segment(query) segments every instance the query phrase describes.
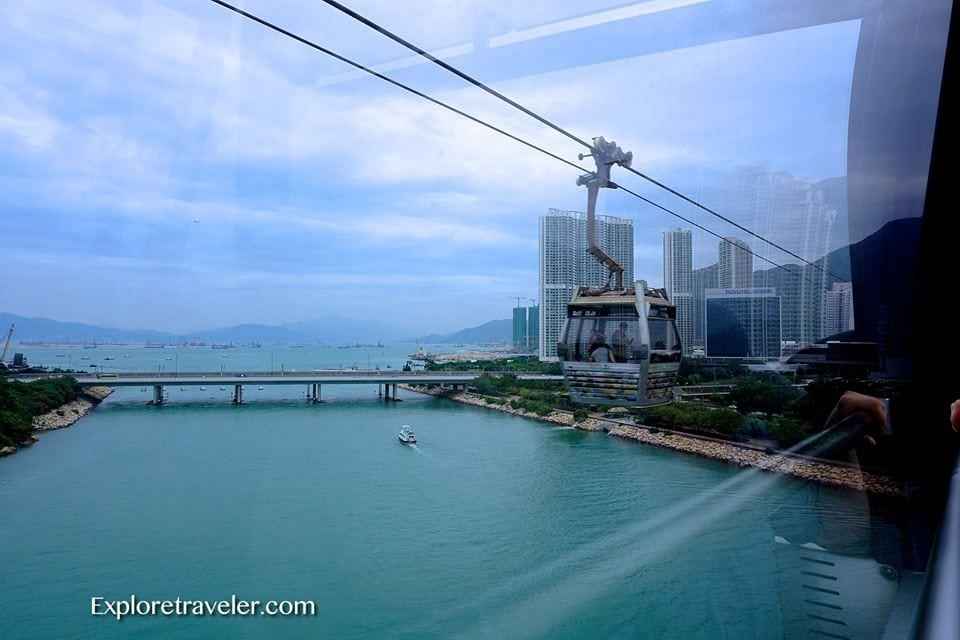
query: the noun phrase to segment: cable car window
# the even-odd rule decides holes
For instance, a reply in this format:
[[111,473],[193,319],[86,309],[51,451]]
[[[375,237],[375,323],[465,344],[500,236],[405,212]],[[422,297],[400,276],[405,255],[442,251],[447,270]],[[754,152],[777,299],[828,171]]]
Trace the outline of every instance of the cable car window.
[[648,316],[650,318],[675,319],[675,308],[662,305],[650,305]]
[[643,360],[643,353],[640,347],[639,318],[633,306],[622,305],[597,309],[571,309],[566,331],[563,338],[570,360],[580,362],[611,363],[635,363]]
[[660,351],[672,351],[679,348],[679,338],[673,324],[666,320],[662,319],[651,318],[649,322],[650,340],[650,349]]

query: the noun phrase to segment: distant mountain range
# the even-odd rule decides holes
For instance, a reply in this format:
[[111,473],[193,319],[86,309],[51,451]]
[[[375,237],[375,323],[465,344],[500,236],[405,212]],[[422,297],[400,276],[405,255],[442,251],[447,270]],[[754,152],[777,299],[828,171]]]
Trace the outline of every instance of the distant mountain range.
[[[850,246],[843,246],[832,251],[825,256],[813,261],[814,269],[807,269],[806,272],[813,274],[822,273],[833,277],[827,278],[831,282],[838,279],[841,281],[851,281]],[[776,274],[781,267],[760,268],[754,271],[754,280],[770,274]],[[789,262],[783,265],[789,271],[796,273],[804,272],[804,265]]]
[[493,320],[474,327],[467,328],[448,334],[433,334],[418,338],[420,342],[431,344],[455,344],[508,343],[512,342],[512,320],[508,319]]
[[280,325],[244,324],[192,332],[178,333],[139,329],[125,329],[72,322],[64,322],[43,318],[31,318],[8,313],[0,313],[0,332],[4,334],[12,322],[16,325],[14,336],[15,341],[151,343],[177,343],[187,341],[203,341],[213,343],[283,343],[336,344],[398,338],[395,332],[375,323],[335,317],[321,320]]
[[[14,341],[149,343],[177,343],[188,341],[243,344],[252,342],[282,344],[344,344],[382,340],[405,340],[397,331],[379,323],[337,317],[279,325],[244,324],[186,333],[178,333],[149,330],[113,328],[74,322],[63,322],[45,318],[34,318],[0,312],[0,342],[4,339],[10,324],[16,324]],[[425,343],[467,343],[510,342],[512,338],[512,324],[510,320],[496,320],[448,334],[432,334],[418,339]]]
[[16,325],[13,337],[15,341],[33,340],[44,341],[78,341],[82,342],[103,341],[128,342],[164,342],[174,339],[173,334],[148,330],[133,330],[101,327],[77,322],[64,322],[43,318],[32,318],[0,312],[0,330],[4,339],[11,323]]

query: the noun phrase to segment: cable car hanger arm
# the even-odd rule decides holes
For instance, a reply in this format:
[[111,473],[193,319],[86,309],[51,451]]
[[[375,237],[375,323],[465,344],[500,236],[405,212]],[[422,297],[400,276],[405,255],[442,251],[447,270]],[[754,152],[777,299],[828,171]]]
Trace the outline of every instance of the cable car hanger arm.
[[610,169],[615,164],[628,168],[632,165],[633,152],[625,152],[613,141],[606,141],[602,136],[594,138],[590,154],[579,154],[580,161],[587,157],[593,157],[597,168],[596,172],[579,176],[577,180],[578,186],[586,186],[588,198],[587,209],[587,226],[588,252],[609,270],[608,278],[605,288],[610,289],[610,279],[614,279],[614,288],[623,289],[623,266],[605,252],[598,242],[596,231],[596,205],[600,188],[617,188],[616,184],[610,180]]

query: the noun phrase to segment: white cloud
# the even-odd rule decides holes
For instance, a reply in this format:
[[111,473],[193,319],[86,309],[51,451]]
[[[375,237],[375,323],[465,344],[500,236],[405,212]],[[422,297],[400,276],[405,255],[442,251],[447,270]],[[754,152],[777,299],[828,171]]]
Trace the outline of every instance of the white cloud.
[[[326,85],[322,81],[344,71],[341,64],[206,3],[193,0],[80,1],[21,3],[0,28],[0,46],[23,54],[0,57],[0,141],[15,170],[0,178],[1,188],[21,202],[111,220],[116,216],[151,224],[200,220],[198,234],[243,225],[335,237],[363,263],[366,248],[391,258],[445,251],[437,268],[461,268],[454,257],[466,249],[491,250],[506,246],[514,266],[535,263],[535,218],[550,206],[583,210],[586,193],[575,185],[576,170],[376,80]],[[780,82],[817,77],[803,70],[804,56],[757,58],[756,38],[492,82],[496,87],[584,138],[601,134],[634,152],[637,165],[659,176],[677,163],[722,167],[755,150],[735,137],[752,135],[758,150],[788,127],[761,119],[764,94],[782,93]],[[518,4],[483,0],[428,0],[415,5],[357,0],[358,9],[426,47],[439,48],[582,13],[581,3],[535,0]],[[406,52],[321,5],[283,0],[250,0],[244,5],[370,65],[403,57]],[[414,84],[439,98],[572,160],[584,149],[474,88],[437,89],[426,69],[413,70]],[[658,233],[665,214],[656,213],[657,227],[638,225],[637,264],[650,271],[660,246],[642,244]],[[603,195],[601,210],[637,218],[646,206],[613,193]],[[774,69],[744,91],[742,78],[763,63]],[[513,284],[528,291],[536,280],[528,273]],[[706,77],[714,90],[708,100],[702,92]],[[490,291],[512,287],[499,279]],[[312,276],[337,280],[334,273],[319,273]],[[799,106],[790,118],[804,117]]]
[[34,267],[61,267],[65,261],[84,264],[89,271],[101,275],[132,277],[134,273],[160,280],[173,277],[200,279],[219,288],[276,287],[309,287],[314,290],[362,287],[380,289],[397,286],[427,286],[477,289],[508,286],[519,278],[535,278],[534,272],[500,269],[494,271],[419,273],[390,272],[382,273],[362,273],[346,271],[300,269],[295,272],[248,268],[239,268],[235,265],[221,265],[197,261],[177,261],[145,258],[140,256],[120,255],[105,256],[81,252],[59,253],[13,250],[8,253],[9,258]]
[[521,246],[531,251],[535,243],[533,239],[519,237],[498,224],[479,221],[446,221],[440,213],[424,215],[398,211],[382,213],[352,212],[319,208],[311,210],[279,206],[271,208],[239,205],[229,201],[205,200],[187,200],[161,195],[118,193],[92,194],[90,183],[80,180],[59,186],[57,196],[67,193],[72,197],[79,198],[86,194],[85,208],[77,211],[76,215],[103,217],[98,209],[108,207],[112,213],[158,224],[168,224],[177,219],[183,224],[198,224],[198,231],[244,226],[289,230],[294,229],[323,234],[334,234],[355,245],[414,246],[424,250],[423,242],[430,242],[433,248],[498,247]]
[[0,76],[0,136],[10,137],[29,151],[37,151],[48,149],[53,143],[61,127],[57,119],[50,114],[35,91],[29,97],[21,94],[14,89],[14,85],[19,83],[7,73],[7,77]]
[[[69,80],[97,76],[106,67],[117,82],[112,86],[94,82],[97,98],[106,105],[120,97],[143,105],[142,113],[130,114],[127,106],[98,115],[92,122],[74,122],[63,134],[62,148],[71,148],[72,163],[58,164],[58,180],[88,194],[99,188],[112,197],[125,188],[130,198],[148,201],[160,195],[174,196],[204,171],[261,166],[306,177],[309,188],[347,191],[397,187],[462,194],[443,203],[443,217],[540,213],[544,206],[544,194],[568,194],[569,199],[548,204],[573,205],[582,200],[575,171],[478,125],[391,87],[318,87],[308,70],[327,61],[314,53],[302,58],[278,54],[293,44],[253,28],[253,36],[239,29],[244,23],[216,11],[190,15],[163,4],[143,1],[135,6],[90,2],[83,13],[92,17],[83,21],[50,8],[34,7],[21,13],[22,30],[44,23],[44,45],[57,39],[59,49],[48,55],[74,58]],[[498,84],[502,90],[584,134],[616,131],[610,119],[622,110],[622,92],[609,90],[606,73],[569,70]],[[572,160],[582,148],[472,88],[438,93],[438,97]],[[433,8],[430,24],[444,23],[441,14],[476,25],[479,13],[499,10],[468,2]],[[651,164],[684,157],[688,150],[648,142],[632,145],[636,156]],[[49,144],[55,128],[38,119],[32,139]],[[531,18],[556,10],[542,4],[531,7]],[[584,113],[597,114],[599,120],[579,127]],[[308,12],[297,25],[309,31],[313,13]],[[392,19],[392,10],[379,7],[376,11]],[[282,16],[288,8],[279,4],[276,11]]]

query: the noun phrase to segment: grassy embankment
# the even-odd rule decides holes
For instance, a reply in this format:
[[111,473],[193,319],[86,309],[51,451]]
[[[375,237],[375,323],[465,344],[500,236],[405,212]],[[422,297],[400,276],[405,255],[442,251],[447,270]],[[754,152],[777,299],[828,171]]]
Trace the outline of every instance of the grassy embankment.
[[824,378],[810,381],[803,390],[794,387],[789,380],[774,374],[750,373],[729,382],[734,385],[729,395],[716,397],[713,401],[675,403],[671,405],[636,411],[638,422],[652,426],[683,430],[701,431],[739,441],[758,440],[773,440],[782,448],[789,447],[822,430],[831,412],[844,392],[850,390],[880,396],[889,395],[890,389],[879,389],[876,384],[865,380]]
[[471,362],[457,361],[459,362],[428,363],[426,369],[432,371],[474,371],[479,370],[493,372],[536,373],[554,375],[562,375],[561,363],[549,362],[541,362],[538,358],[530,356],[519,356],[514,358],[504,358]]
[[27,440],[33,433],[32,421],[34,417],[49,412],[66,403],[75,400],[81,393],[75,379],[68,377],[27,382],[11,381],[0,377],[0,448],[14,446]]
[[[683,361],[678,383],[684,385],[724,383],[734,385],[731,394],[700,402],[681,402],[645,409],[629,409],[636,423],[654,427],[698,433],[736,441],[774,441],[781,448],[789,447],[821,429],[833,407],[846,389],[877,394],[865,381],[832,379],[814,380],[803,390],[793,387],[790,380],[775,374],[753,373],[738,364],[720,368],[708,368],[695,361]],[[555,409],[573,411],[578,422],[587,417],[588,408],[575,405],[571,402],[561,382],[519,380],[514,376],[482,376],[471,386],[471,390],[485,396],[497,398],[510,397],[512,407],[545,416]],[[480,368],[484,370],[560,374],[558,363],[542,363],[534,358],[513,358],[474,363],[449,363],[431,366],[435,370],[463,370]]]

